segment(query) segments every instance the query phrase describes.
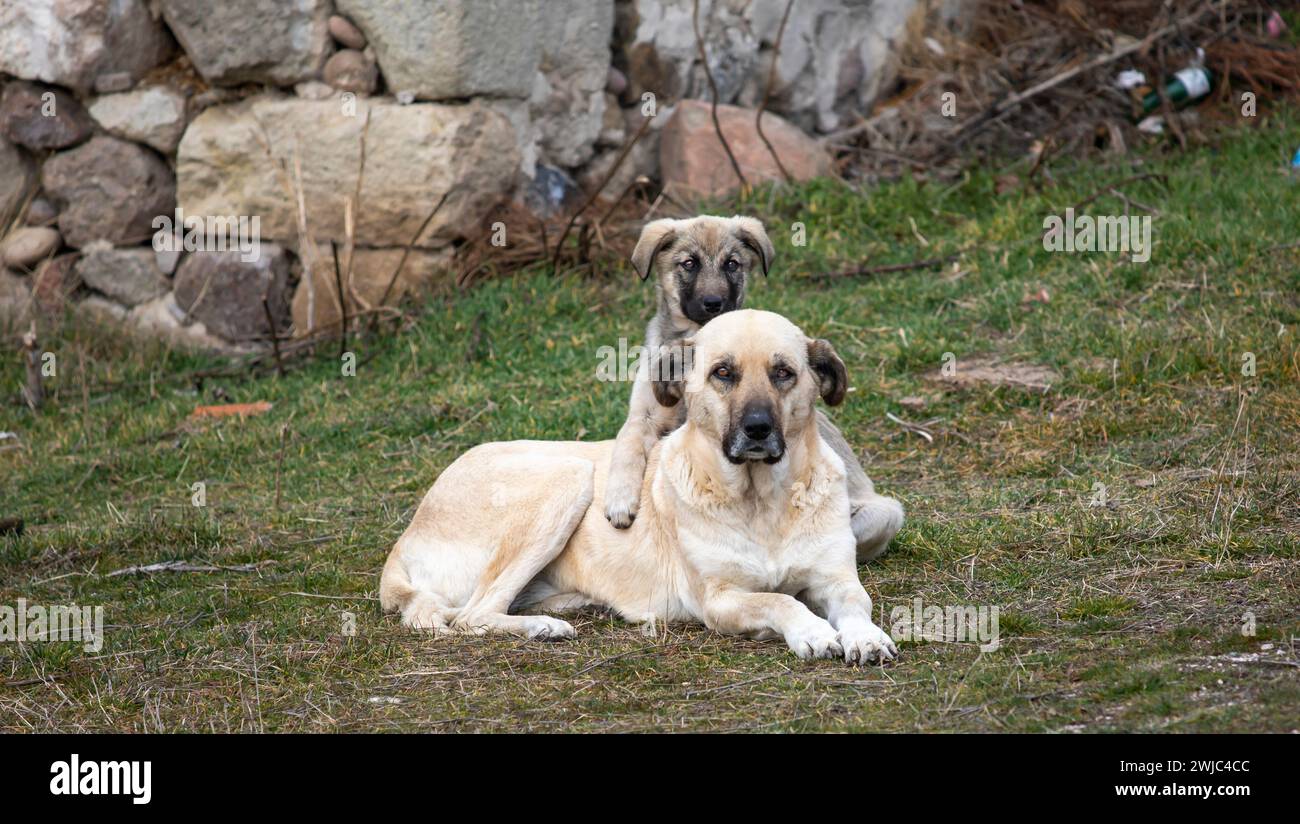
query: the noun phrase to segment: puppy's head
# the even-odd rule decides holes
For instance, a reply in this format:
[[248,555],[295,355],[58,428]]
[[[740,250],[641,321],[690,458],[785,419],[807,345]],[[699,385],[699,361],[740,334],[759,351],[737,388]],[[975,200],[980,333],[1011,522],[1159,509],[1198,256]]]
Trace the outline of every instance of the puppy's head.
[[765,311],[743,310],[723,315],[700,330],[691,342],[691,362],[682,380],[657,380],[653,385],[655,395],[661,404],[672,405],[685,396],[688,421],[707,435],[716,438],[726,458],[733,463],[760,460],[770,464],[779,462],[785,454],[786,444],[798,438],[813,423],[815,399],[819,396],[829,405],[839,405],[848,389],[845,365],[827,341],[810,339],[785,317]]
[[654,275],[666,305],[672,313],[700,325],[742,306],[748,277],[757,270],[766,275],[772,261],[773,247],[760,221],[749,217],[701,216],[689,219],[662,219],[645,225],[631,259],[642,280]]

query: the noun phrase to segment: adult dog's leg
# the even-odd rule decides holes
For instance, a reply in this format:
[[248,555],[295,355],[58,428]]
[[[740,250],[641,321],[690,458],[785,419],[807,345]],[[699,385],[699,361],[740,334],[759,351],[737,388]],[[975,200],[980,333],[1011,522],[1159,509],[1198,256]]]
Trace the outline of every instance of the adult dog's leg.
[[568,622],[542,615],[509,615],[509,607],[522,590],[563,550],[593,499],[594,465],[588,460],[571,458],[549,463],[540,471],[545,479],[531,479],[539,493],[514,503],[504,517],[508,519],[504,537],[469,600],[456,616],[452,625],[457,630],[476,634],[497,631],[533,638],[559,639],[573,637],[576,631]]
[[704,622],[711,629],[726,634],[738,634],[761,638],[780,635],[796,655],[804,659],[840,657],[843,653],[835,628],[791,595],[774,593],[752,593],[730,588],[712,588],[705,595],[703,606]]
[[896,646],[890,637],[871,620],[872,601],[856,576],[856,569],[840,577],[833,577],[808,588],[803,595],[815,609],[825,613],[830,624],[837,630],[845,661],[851,664],[862,664],[877,660],[882,662],[893,658],[898,654]]
[[855,495],[854,489],[850,487],[851,526],[856,540],[856,552],[858,563],[870,561],[883,554],[903,524],[905,512],[900,502],[893,498],[876,494],[873,489],[867,494]]
[[857,561],[864,562],[873,559],[884,553],[890,542],[902,526],[904,515],[903,506],[896,500],[876,493],[873,485],[844,436],[822,411],[816,413],[819,432],[822,438],[843,461],[846,469],[846,479],[850,503],[851,525],[857,545]]

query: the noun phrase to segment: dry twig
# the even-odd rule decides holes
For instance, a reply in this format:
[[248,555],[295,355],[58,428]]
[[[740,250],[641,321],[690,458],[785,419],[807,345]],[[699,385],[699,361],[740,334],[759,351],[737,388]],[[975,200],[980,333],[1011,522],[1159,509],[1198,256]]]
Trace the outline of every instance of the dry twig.
[[26,374],[26,381],[22,391],[24,399],[33,412],[38,411],[43,405],[45,398],[43,382],[41,358],[37,339],[36,324],[33,320],[29,331],[22,336],[22,351]]
[[794,4],[794,0],[788,0],[779,27],[777,36],[774,43],[770,69],[764,94],[755,118],[755,128],[758,135],[768,150],[783,176],[786,182],[793,182],[793,178],[784,165],[774,147],[762,130],[762,117],[768,104],[776,78],[777,68],[783,38],[790,13]]

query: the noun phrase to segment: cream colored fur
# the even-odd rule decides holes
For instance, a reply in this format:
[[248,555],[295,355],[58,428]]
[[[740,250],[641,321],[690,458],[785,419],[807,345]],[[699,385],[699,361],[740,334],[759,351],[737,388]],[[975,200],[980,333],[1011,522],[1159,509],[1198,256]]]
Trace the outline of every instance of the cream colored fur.
[[[735,309],[743,306],[748,278],[771,265],[774,249],[762,224],[756,218],[740,216],[726,217],[705,215],[687,219],[659,219],[645,225],[631,258],[634,267],[643,278],[655,277],[656,311],[645,332],[645,346],[652,352],[696,334],[703,326],[683,313],[677,269],[680,256],[689,255],[715,264],[731,256],[743,262],[734,279],[737,287]],[[619,432],[610,459],[608,486],[603,497],[603,511],[612,525],[624,529],[637,518],[647,458],[656,442],[683,422],[680,407],[665,407],[657,403],[650,389],[648,374],[652,366],[649,358],[641,358],[633,386],[627,416]],[[858,561],[868,561],[882,554],[903,523],[904,511],[898,500],[878,494],[847,440],[820,410],[816,420],[825,440],[844,462]],[[717,272],[702,271],[695,281],[698,288],[702,279],[717,292],[720,285]]]
[[[380,598],[385,610],[400,612],[404,625],[453,632],[505,632],[529,637],[566,638],[575,634],[570,623],[530,611],[559,610],[587,604],[604,605],[631,622],[698,621],[721,633],[782,638],[800,658],[839,657],[856,664],[895,656],[894,642],[871,621],[871,600],[858,580],[844,463],[820,434],[813,407],[818,394],[828,395],[827,377],[810,366],[810,352],[830,353],[842,375],[843,367],[825,342],[813,342],[785,318],[771,313],[742,310],[725,314],[702,328],[694,340],[694,364],[683,385],[669,388],[685,398],[686,423],[651,447],[643,480],[640,514],[628,529],[616,529],[605,519],[602,502],[613,443],[523,441],[485,444],[469,450],[444,471],[422,501],[412,521],[391,552],[381,577]],[[771,403],[785,441],[785,453],[775,462],[727,460],[722,446],[740,404],[756,398]],[[741,378],[727,386],[716,377],[714,365],[726,358]],[[898,523],[883,511],[872,526],[887,543]],[[772,364],[790,364],[794,377],[778,388]]]

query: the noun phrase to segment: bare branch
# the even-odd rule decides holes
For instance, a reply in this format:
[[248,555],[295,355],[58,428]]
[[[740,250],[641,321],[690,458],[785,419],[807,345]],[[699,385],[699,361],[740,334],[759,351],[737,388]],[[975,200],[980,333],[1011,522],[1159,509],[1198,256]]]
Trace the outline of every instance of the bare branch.
[[776,163],[786,182],[793,182],[793,178],[781,160],[773,145],[764,133],[761,126],[762,117],[768,104],[776,78],[777,67],[780,54],[780,50],[789,15],[794,4],[794,0],[788,0],[779,27],[773,50],[772,59],[764,95],[758,108],[755,120],[755,129]]
[[717,113],[718,101],[718,93],[715,80],[709,67],[703,39],[699,25],[699,0],[694,0],[693,9],[693,24],[696,38],[699,57],[711,90],[711,114],[716,133],[730,162],[733,170],[741,184],[742,188],[748,188],[748,183],[723,133]]

